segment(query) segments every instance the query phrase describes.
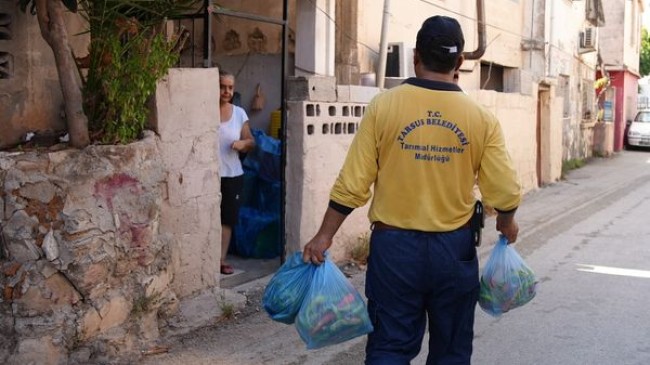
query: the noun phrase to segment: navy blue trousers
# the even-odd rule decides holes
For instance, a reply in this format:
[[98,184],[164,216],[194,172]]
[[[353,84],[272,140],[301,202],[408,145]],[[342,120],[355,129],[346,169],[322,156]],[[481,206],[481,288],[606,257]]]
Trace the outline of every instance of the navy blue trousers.
[[470,364],[471,360],[475,306],[477,302],[479,289],[478,260],[470,228],[464,228],[452,232],[434,233],[394,229],[377,229],[372,232],[366,282],[366,293],[370,318],[375,330],[368,335],[366,350],[366,365],[407,365],[420,351],[427,322],[430,336],[427,365]]

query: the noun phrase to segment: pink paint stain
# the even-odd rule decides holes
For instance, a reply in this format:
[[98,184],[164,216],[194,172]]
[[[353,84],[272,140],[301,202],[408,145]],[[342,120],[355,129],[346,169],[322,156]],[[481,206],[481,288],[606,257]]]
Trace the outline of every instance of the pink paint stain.
[[[114,211],[113,200],[118,193],[125,190],[129,193],[133,194],[137,194],[141,192],[140,181],[127,174],[121,173],[103,179],[97,182],[94,187],[94,196],[98,198],[103,198],[107,203],[110,212]],[[148,235],[148,224],[136,223],[132,222],[127,212],[120,212],[120,220],[124,223],[120,228],[120,234],[129,234],[131,247],[135,251],[138,263],[142,266],[146,266],[146,264],[149,260],[150,253],[148,253],[150,235]]]
[[141,266],[145,266],[149,259],[148,250],[150,242],[148,233],[147,229],[149,224],[139,224],[131,223],[129,227],[131,235],[131,247],[136,251],[137,261]]
[[118,191],[122,189],[129,189],[132,193],[136,193],[140,192],[140,188],[139,181],[128,174],[121,173],[103,179],[95,183],[94,189],[95,191],[94,196],[105,199],[110,210],[113,211],[113,199]]

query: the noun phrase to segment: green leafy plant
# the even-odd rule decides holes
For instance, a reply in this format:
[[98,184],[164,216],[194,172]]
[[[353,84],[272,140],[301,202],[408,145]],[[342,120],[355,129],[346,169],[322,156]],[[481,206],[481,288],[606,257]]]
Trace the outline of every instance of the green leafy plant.
[[[145,127],[148,111],[147,101],[155,89],[156,84],[175,63],[185,37],[164,34],[163,27],[167,19],[196,11],[199,0],[16,0],[22,11],[37,15],[42,36],[53,49],[63,92],[66,116],[71,145],[75,147],[84,147],[92,141],[107,143],[128,143],[138,138]],[[91,39],[87,73],[80,69],[80,65],[72,57],[63,15],[65,9],[78,13],[86,19]],[[78,85],[78,78],[74,75],[81,75],[83,85]],[[92,134],[89,139],[89,129]]]
[[581,158],[577,158],[579,159],[572,159],[566,160],[562,162],[562,175],[561,173],[562,178],[565,178],[567,173],[572,170],[580,168],[586,165],[586,160]]
[[369,242],[370,241],[369,232],[366,232],[357,237],[357,241],[355,245],[351,248],[351,258],[359,264],[363,265],[367,264],[367,260],[369,255],[369,251],[370,247]]
[[138,297],[134,299],[133,306],[131,312],[134,317],[139,317],[146,313],[152,311],[159,302],[161,298],[161,294],[157,292],[148,297],[144,295]]
[[148,100],[155,91],[157,83],[178,60],[179,36],[168,37],[161,29],[167,19],[192,10],[195,0],[159,0],[155,1],[145,0],[82,1],[91,36],[88,71],[84,84],[84,108],[89,117],[89,127],[93,138],[104,143],[128,143],[138,138],[146,127],[149,110]]
[[234,304],[228,302],[224,294],[222,293],[220,297],[219,305],[221,312],[221,318],[227,320],[234,319],[237,313]]
[[650,34],[646,28],[642,28],[641,39],[640,62],[640,69],[639,69],[641,76],[646,76],[650,74]]
[[[137,139],[145,128],[149,109],[147,103],[148,99],[155,91],[157,83],[177,61],[177,55],[171,52],[172,47],[163,34],[149,31],[148,34],[139,34],[127,40],[120,39],[119,34],[109,34],[91,46],[91,62],[97,65],[89,70],[84,90],[85,106],[89,116],[91,134],[100,136],[103,143],[127,143]],[[111,61],[110,67],[101,67],[100,62],[108,56]]]

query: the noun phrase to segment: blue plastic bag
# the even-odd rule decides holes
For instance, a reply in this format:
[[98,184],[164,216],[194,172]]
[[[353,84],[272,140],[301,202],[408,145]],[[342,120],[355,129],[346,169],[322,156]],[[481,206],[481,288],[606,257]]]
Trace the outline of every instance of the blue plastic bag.
[[279,256],[282,250],[282,242],[280,228],[282,186],[281,181],[281,142],[267,135],[259,129],[251,129],[256,142],[256,147],[253,151],[249,152],[243,162],[244,180],[242,195],[242,206],[239,212],[238,223],[234,228],[234,232],[229,250],[244,257],[263,258],[273,258]]
[[295,252],[277,271],[266,286],[262,301],[263,307],[272,319],[281,323],[290,324],[294,323],[295,318],[303,302],[312,281],[316,266],[309,263],[304,263],[302,259],[302,252]]
[[299,335],[306,344],[308,349],[315,349],[343,342],[368,333],[373,330],[369,317],[366,304],[360,294],[332,261],[327,257],[325,262],[316,268],[311,285],[301,307],[295,322]]
[[532,300],[535,296],[537,283],[534,274],[514,248],[508,244],[507,239],[501,235],[494,248],[487,262],[480,280],[479,306],[490,315],[497,316],[515,308],[522,306]]
[[273,258],[278,257],[282,250],[279,227],[280,223],[280,217],[273,212],[264,211],[248,207],[241,207],[239,214],[239,221],[235,228],[231,246],[233,246],[236,253],[244,257],[263,258]]
[[256,148],[249,153],[243,162],[243,166],[256,172],[262,178],[270,182],[278,182],[282,181],[281,150],[282,146],[281,141],[265,134],[261,129],[250,129],[255,140]]

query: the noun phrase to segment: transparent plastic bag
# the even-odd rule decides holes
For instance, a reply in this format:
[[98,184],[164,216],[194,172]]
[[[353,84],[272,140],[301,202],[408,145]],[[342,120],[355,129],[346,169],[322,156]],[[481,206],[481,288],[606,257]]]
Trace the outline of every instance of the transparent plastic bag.
[[331,260],[327,257],[325,262],[316,268],[311,286],[296,318],[295,324],[301,338],[306,344],[308,349],[315,349],[344,342],[371,332],[373,328],[369,318],[366,304],[361,295]]
[[534,274],[514,248],[508,244],[507,240],[504,236],[500,236],[487,262],[480,280],[479,306],[487,313],[494,316],[498,316],[513,309],[524,305],[535,297],[537,281]]
[[302,259],[302,252],[295,252],[285,262],[274,275],[266,286],[262,301],[263,307],[272,319],[279,322],[287,324],[293,324],[311,284],[316,266],[309,263],[304,263]]

